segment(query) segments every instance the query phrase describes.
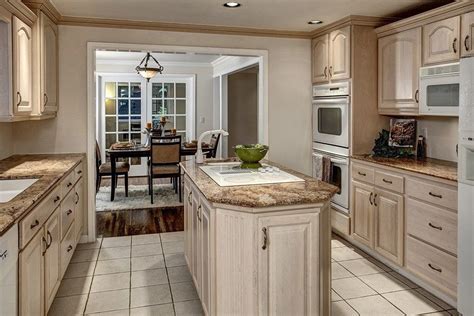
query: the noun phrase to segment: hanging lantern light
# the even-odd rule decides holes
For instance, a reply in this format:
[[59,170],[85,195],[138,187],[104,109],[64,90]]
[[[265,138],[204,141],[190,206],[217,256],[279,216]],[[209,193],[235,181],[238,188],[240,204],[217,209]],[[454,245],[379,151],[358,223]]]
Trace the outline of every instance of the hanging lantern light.
[[[147,54],[142,60],[138,66],[135,69],[137,72],[139,74],[148,81],[159,73],[162,74],[164,68],[163,67],[150,53],[151,52],[147,52]],[[157,64],[157,67],[149,67],[148,65],[150,58]]]

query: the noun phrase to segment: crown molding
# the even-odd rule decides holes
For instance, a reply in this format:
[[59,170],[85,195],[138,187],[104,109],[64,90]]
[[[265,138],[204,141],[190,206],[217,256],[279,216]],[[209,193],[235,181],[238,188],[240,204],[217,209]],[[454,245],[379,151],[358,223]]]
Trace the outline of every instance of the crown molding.
[[19,18],[24,22],[30,26],[34,24],[37,19],[37,17],[35,13],[22,2],[19,0],[0,0],[0,6],[2,6],[10,12]]
[[[205,67],[211,68],[213,67],[211,63],[209,62],[195,62],[179,61],[181,62],[173,61],[160,61],[160,64],[165,67]],[[133,67],[137,66],[140,61],[141,60],[112,60],[100,59],[96,59],[96,63],[99,65],[114,65],[129,66],[133,66]]]
[[474,1],[468,0],[464,1],[457,1],[422,13],[406,18],[402,20],[385,25],[378,28],[375,31],[378,37],[382,37],[407,30],[422,26],[427,24],[463,14],[474,10]]
[[58,24],[59,20],[61,19],[61,15],[54,5],[50,0],[23,0],[23,3],[32,10],[35,11],[41,11],[49,17],[54,23]]
[[296,38],[306,39],[310,38],[311,32],[299,31],[290,31],[252,28],[223,26],[188,24],[174,23],[126,20],[112,19],[95,18],[66,16],[62,16],[58,24],[63,25],[94,27],[117,28],[169,31],[176,32],[204,33],[230,35],[252,36],[265,37]]
[[375,17],[356,15],[351,15],[319,28],[311,32],[310,33],[311,38],[314,38],[329,32],[333,30],[341,28],[350,25],[367,26],[374,27],[379,27],[388,23],[394,22],[397,18],[391,18]]

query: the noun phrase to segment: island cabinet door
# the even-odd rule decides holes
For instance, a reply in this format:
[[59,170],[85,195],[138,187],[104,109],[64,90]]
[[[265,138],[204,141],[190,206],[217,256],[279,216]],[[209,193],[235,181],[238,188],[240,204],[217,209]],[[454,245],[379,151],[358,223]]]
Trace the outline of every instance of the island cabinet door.
[[369,247],[373,248],[374,239],[373,236],[373,222],[374,204],[373,200],[374,196],[374,187],[354,181],[352,183],[352,196],[351,219],[351,225],[352,237],[357,241]]
[[47,313],[54,299],[59,286],[61,277],[60,272],[60,212],[58,207],[45,225],[45,232],[46,248],[44,251],[44,280],[45,310]]
[[191,271],[194,283],[199,296],[200,296],[201,270],[200,263],[201,265],[201,254],[199,250],[200,248],[201,240],[200,236],[199,215],[200,210],[199,203],[199,193],[193,187],[191,200],[192,206],[192,224],[191,228],[192,232],[192,267]]
[[192,225],[191,218],[192,214],[191,209],[192,209],[191,202],[192,194],[189,185],[189,181],[185,178],[184,185],[184,194],[183,192],[184,200],[184,221],[185,243],[185,247],[184,252],[186,261],[189,267],[191,267],[191,261],[192,251],[191,253],[192,246],[191,229]]
[[319,255],[319,214],[313,213],[260,217],[258,221],[257,249],[258,253],[258,297],[259,315],[319,315],[320,286]]
[[199,207],[199,222],[201,242],[200,245],[201,273],[200,294],[203,309],[205,315],[210,315],[211,297],[211,290],[210,286],[211,268],[210,252],[211,244],[210,216],[210,207],[202,198]]

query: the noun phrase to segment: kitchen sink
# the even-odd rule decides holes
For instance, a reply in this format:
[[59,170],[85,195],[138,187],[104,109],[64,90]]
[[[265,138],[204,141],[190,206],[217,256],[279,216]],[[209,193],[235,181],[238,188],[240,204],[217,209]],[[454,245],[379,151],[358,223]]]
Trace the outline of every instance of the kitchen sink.
[[21,193],[37,181],[39,179],[15,179],[13,180],[0,180],[0,203],[4,203],[10,201],[15,197]]

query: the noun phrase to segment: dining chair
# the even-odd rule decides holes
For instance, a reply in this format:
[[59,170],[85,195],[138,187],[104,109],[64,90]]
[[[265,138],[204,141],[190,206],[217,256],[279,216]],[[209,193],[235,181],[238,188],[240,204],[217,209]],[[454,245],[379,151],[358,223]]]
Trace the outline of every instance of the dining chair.
[[218,147],[221,134],[219,133],[217,134],[212,134],[211,137],[210,141],[209,146],[211,150],[206,154],[206,158],[216,158],[217,150]]
[[182,187],[181,180],[181,170],[180,166],[181,156],[181,135],[176,135],[178,136],[151,137],[151,150],[149,168],[149,189],[151,196],[151,203],[153,204],[154,197],[153,188],[153,179],[158,178],[172,178],[174,188],[179,197],[180,203],[182,199],[181,196]]
[[[110,162],[102,163],[101,158],[101,154],[99,146],[96,140],[96,193],[98,192],[100,187],[101,181],[103,176],[112,176],[112,170]],[[118,177],[122,175],[124,176],[125,186],[125,194],[128,198],[128,175],[130,168],[129,162],[116,162],[116,179],[115,183],[117,188],[118,181]]]

